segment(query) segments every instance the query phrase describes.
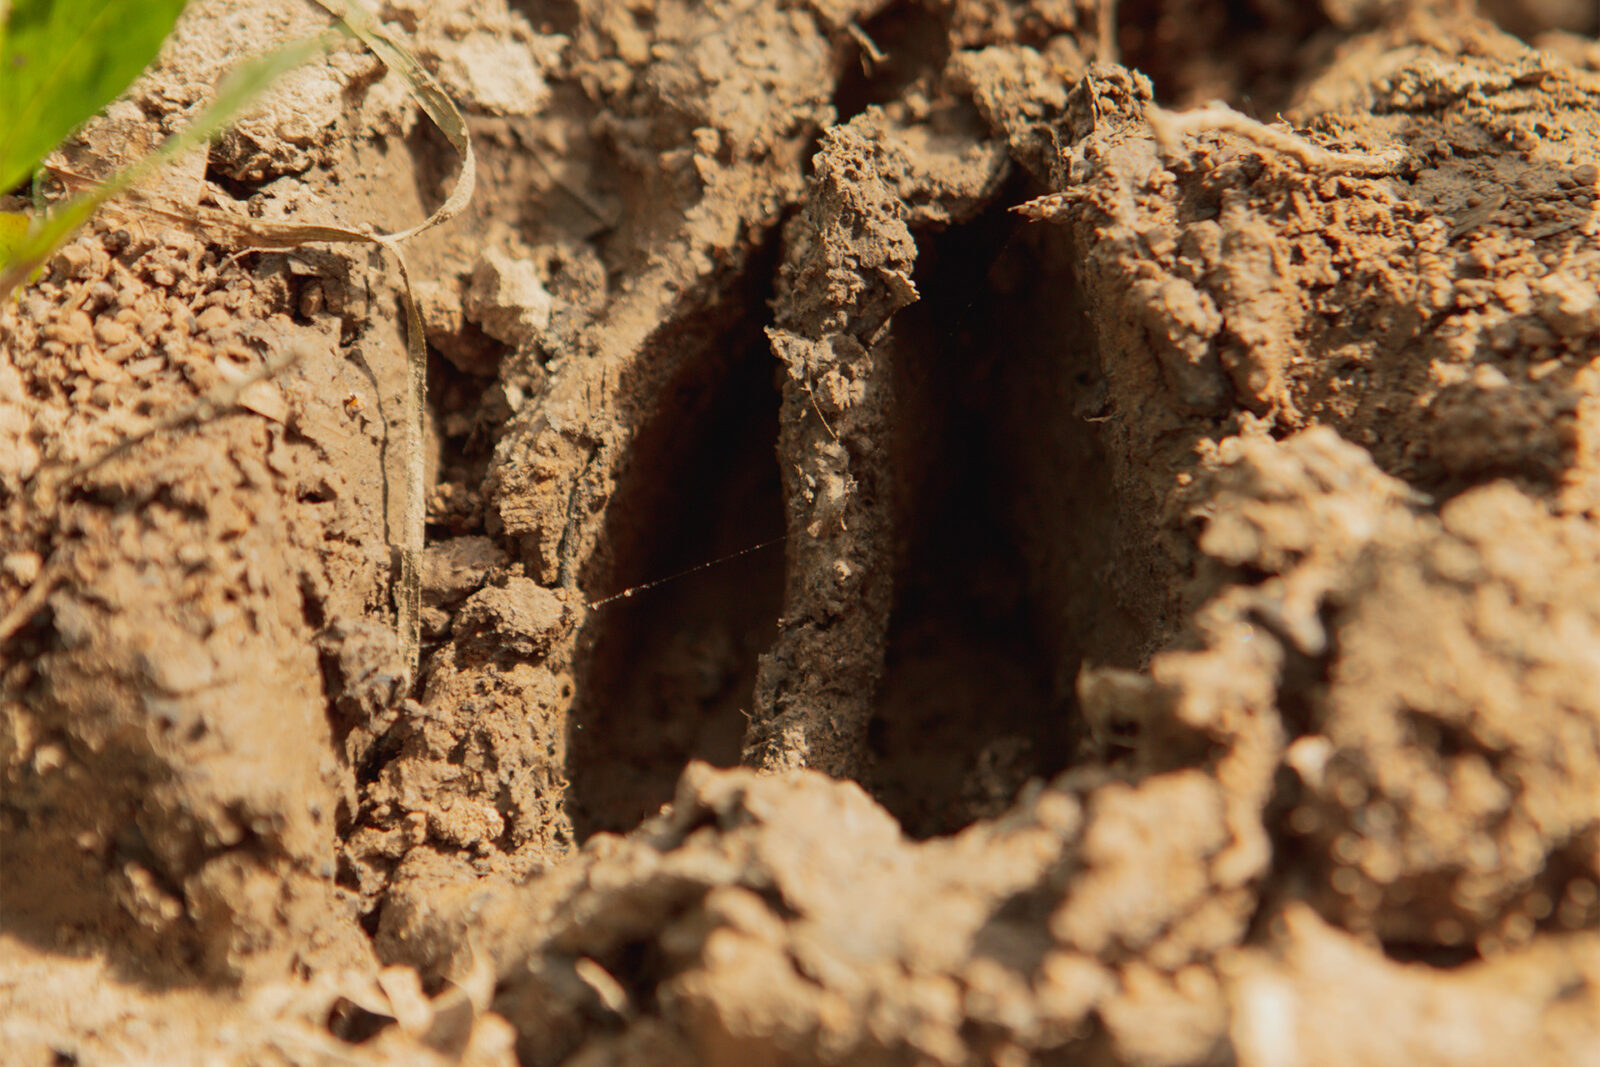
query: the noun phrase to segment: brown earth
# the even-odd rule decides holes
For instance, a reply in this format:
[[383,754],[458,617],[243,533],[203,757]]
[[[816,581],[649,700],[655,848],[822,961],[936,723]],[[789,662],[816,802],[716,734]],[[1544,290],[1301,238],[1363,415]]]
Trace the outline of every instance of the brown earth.
[[[200,210],[401,230],[444,200],[456,163],[395,76],[354,45],[297,72],[251,119],[94,223],[0,317],[0,1060],[7,1064],[228,1063],[1413,1065],[1594,1062],[1600,1043],[1600,54],[1592,3],[1538,2],[1123,0],[1110,63],[1094,0],[390,2],[381,11],[468,114],[480,168],[467,213],[408,245],[430,353],[422,663],[414,673],[395,631],[406,353],[398,273],[377,251],[243,248],[193,221]],[[200,0],[152,72],[56,161],[93,175],[182,124],[236,57],[327,24],[318,7]],[[241,394],[171,430],[160,420],[235,383]]]

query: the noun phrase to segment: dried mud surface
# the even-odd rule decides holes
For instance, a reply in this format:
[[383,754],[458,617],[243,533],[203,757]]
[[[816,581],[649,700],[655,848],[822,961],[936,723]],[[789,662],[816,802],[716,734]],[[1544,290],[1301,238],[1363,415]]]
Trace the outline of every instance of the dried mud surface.
[[[400,230],[442,202],[456,164],[394,76],[353,46],[303,69],[221,141],[98,218],[0,317],[0,1059],[13,1064],[1244,1064],[1592,1063],[1600,1043],[1600,53],[1592,4],[1123,0],[1110,63],[1096,3],[592,0],[569,4],[391,0],[381,11],[468,114],[481,172],[467,213],[409,246],[431,377],[422,662],[404,660],[394,625],[405,349],[396,268],[365,249],[243,249],[192,223],[195,208]],[[235,56],[323,26],[318,7],[200,0],[152,71],[55,162],[94,175],[183,123]],[[234,402],[151,434],[162,418],[244,381]]]

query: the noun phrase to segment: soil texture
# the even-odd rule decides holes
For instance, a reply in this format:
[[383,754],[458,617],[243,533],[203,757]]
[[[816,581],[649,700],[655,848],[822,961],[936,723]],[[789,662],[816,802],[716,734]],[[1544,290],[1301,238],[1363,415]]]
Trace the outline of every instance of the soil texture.
[[[14,1064],[1120,1065],[1146,1067],[1594,1063],[1600,1030],[1600,14],[1584,0],[1122,0],[441,0],[387,0],[378,13],[467,114],[479,171],[468,209],[405,246],[429,360],[420,657],[402,639],[407,278],[369,246],[253,247],[199,221],[210,213],[402,231],[446,200],[458,159],[392,71],[352,42],[295,73],[224,137],[97,216],[0,315],[0,1058]],[[315,4],[195,0],[154,68],[51,160],[58,181],[105,173],[187,122],[236,58],[327,26]]]

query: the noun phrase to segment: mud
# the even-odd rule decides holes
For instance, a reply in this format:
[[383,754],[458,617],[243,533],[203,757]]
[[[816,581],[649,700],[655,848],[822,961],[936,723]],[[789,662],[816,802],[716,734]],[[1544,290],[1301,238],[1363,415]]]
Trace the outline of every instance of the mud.
[[[422,661],[407,663],[397,634],[406,349],[399,273],[375,251],[240,248],[191,221],[197,208],[399,230],[444,200],[456,158],[383,66],[353,45],[310,65],[219,142],[96,219],[0,317],[0,821],[0,1045],[10,1063],[1247,1064],[1586,1062],[1600,1044],[1600,56],[1591,4],[1123,2],[1110,35],[1095,3],[397,3],[381,11],[468,114],[480,176],[468,211],[407,249],[430,358]],[[93,175],[183,123],[233,56],[325,25],[320,9],[202,0],[149,74],[55,162]]]

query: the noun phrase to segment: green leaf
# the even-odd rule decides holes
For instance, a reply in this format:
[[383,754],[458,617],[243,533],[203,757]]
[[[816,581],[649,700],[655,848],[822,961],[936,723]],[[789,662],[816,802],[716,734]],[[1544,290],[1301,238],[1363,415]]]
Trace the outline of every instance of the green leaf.
[[26,179],[43,158],[81,124],[125,90],[153,59],[188,0],[12,0],[0,43],[0,185],[0,192],[8,191]]
[[8,212],[0,212],[0,264],[12,259],[25,241],[29,230],[29,217],[26,213]]
[[331,47],[342,35],[334,30],[312,38],[296,42],[243,62],[221,80],[214,102],[189,126],[168,138],[159,148],[90,189],[33,216],[0,212],[0,299],[28,280],[92,213],[100,204],[137,182],[153,170],[215,135],[279,77]]
[[[59,246],[65,242],[77,228],[87,221],[105,197],[93,192],[76,197],[54,206],[46,213],[29,217],[6,214],[7,245],[0,259],[0,296],[8,296],[14,289],[34,276]],[[18,218],[26,218],[26,230],[18,232],[15,225]]]

